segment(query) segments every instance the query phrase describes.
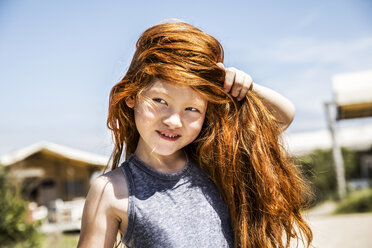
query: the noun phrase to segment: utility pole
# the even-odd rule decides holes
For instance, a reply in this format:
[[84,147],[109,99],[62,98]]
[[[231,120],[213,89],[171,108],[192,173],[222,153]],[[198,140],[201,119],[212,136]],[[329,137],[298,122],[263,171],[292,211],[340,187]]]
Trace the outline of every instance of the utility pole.
[[336,176],[338,189],[338,193],[339,199],[343,199],[345,197],[346,193],[346,183],[344,169],[344,165],[341,150],[338,144],[336,135],[335,122],[335,118],[332,117],[331,112],[331,105],[335,106],[336,105],[332,102],[326,102],[325,105],[326,114],[328,127],[331,135],[332,145],[332,150],[335,172],[336,170]]

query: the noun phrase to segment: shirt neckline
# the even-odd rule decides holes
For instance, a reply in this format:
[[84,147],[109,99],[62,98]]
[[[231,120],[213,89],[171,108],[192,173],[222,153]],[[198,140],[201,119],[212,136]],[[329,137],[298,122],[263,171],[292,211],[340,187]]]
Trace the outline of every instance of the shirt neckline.
[[180,178],[190,170],[192,166],[192,162],[191,164],[188,157],[186,153],[186,164],[183,169],[177,172],[172,173],[168,173],[162,172],[156,170],[140,159],[134,154],[131,154],[129,158],[128,157],[128,162],[133,162],[133,164],[142,170],[151,175],[162,179],[169,180],[175,180]]

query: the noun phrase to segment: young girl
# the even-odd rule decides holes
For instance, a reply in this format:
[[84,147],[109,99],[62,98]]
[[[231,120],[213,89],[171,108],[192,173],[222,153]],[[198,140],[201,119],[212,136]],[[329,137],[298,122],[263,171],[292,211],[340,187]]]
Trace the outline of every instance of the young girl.
[[[88,194],[84,210],[79,247],[113,247],[119,230],[122,235],[122,242],[128,247],[288,247],[293,238],[310,245],[313,233],[302,217],[300,212],[306,199],[306,188],[291,160],[279,142],[280,133],[288,127],[294,117],[294,108],[291,102],[276,92],[252,82],[250,75],[234,68],[225,68],[223,64],[223,51],[219,41],[185,22],[158,24],[146,30],[138,40],[132,62],[125,76],[111,91],[107,125],[112,132],[115,146],[112,156],[112,170],[95,180]],[[125,162],[119,165],[124,152]]]

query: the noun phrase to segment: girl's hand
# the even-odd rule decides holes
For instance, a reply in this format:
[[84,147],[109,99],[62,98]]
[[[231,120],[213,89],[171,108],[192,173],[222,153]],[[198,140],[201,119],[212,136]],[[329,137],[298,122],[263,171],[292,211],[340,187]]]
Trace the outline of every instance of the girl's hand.
[[217,63],[218,66],[225,70],[226,75],[225,76],[224,89],[226,92],[230,92],[230,93],[233,97],[237,97],[238,101],[242,100],[246,95],[248,91],[252,89],[253,85],[253,81],[251,77],[251,76],[244,72],[233,67],[225,68],[223,64],[224,63]]

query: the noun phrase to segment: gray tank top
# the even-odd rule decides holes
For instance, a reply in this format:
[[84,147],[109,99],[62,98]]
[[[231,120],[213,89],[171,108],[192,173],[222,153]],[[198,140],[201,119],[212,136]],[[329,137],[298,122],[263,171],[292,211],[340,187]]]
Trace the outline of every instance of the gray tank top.
[[122,241],[129,248],[150,248],[157,247],[161,248],[198,247],[233,247],[234,243],[230,217],[227,206],[221,197],[215,185],[195,162],[188,161],[183,169],[176,173],[163,173],[155,170],[132,154],[128,160],[123,163],[121,168],[128,183],[129,195],[128,225]]

